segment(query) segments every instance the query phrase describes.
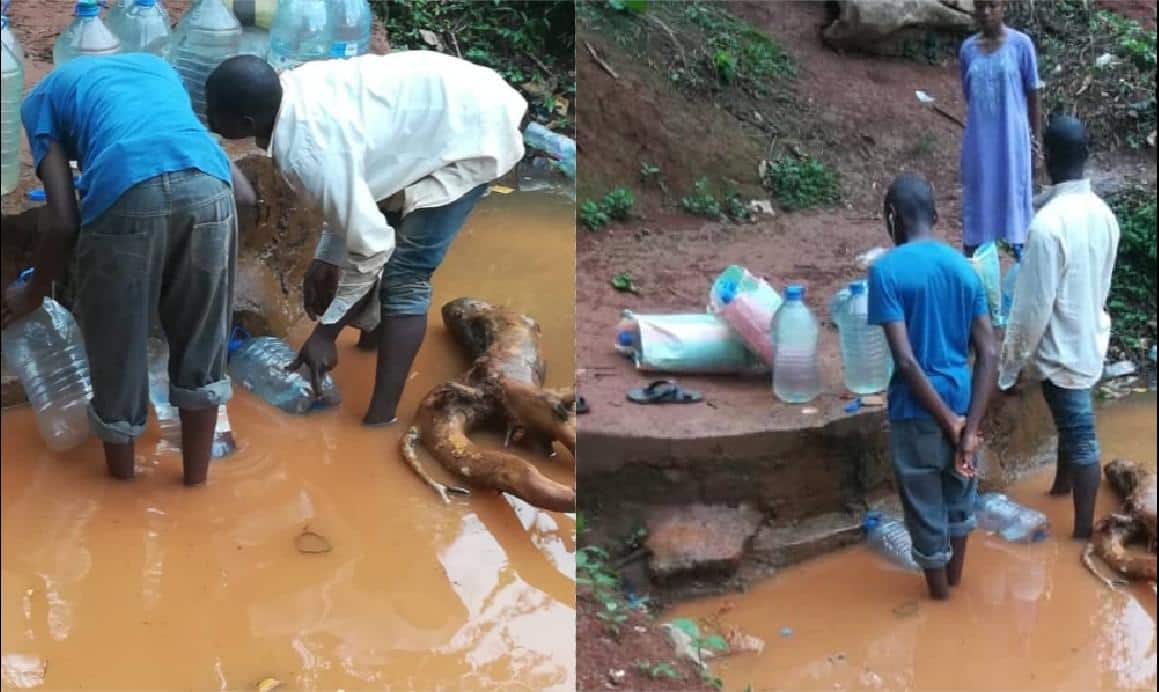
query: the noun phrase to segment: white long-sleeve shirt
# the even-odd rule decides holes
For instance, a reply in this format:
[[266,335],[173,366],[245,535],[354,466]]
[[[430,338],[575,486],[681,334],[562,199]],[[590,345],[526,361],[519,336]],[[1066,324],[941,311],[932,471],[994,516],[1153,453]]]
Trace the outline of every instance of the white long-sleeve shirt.
[[1063,389],[1086,389],[1094,386],[1101,376],[1110,338],[1111,320],[1106,308],[1120,235],[1117,219],[1105,203],[1092,192],[1089,179],[1068,181],[1047,189],[1034,202],[1040,207],[1031,224],[1016,285],[999,367],[999,388],[1010,389],[1025,366],[1033,380],[1047,379]]
[[281,74],[282,102],[271,136],[269,153],[289,185],[320,208],[325,224],[314,256],[344,269],[338,294],[321,321],[335,323],[373,287],[395,247],[395,234],[377,204],[393,197],[401,202],[402,213],[449,204],[475,187],[505,175],[522,159],[524,151],[520,124],[528,103],[494,71],[435,51],[406,51],[351,59],[310,62]]

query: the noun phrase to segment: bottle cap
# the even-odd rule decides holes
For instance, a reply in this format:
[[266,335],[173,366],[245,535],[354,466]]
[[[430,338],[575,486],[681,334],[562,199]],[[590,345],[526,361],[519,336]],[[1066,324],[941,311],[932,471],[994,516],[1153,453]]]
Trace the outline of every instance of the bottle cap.
[[156,0],[135,0],[135,5],[142,7],[152,7],[156,6]]
[[855,281],[850,284],[849,288],[851,295],[860,295],[866,292],[866,287],[864,283],[860,281]]
[[785,292],[787,300],[802,300],[805,291],[803,286],[798,285],[791,285],[786,287]]
[[240,348],[242,344],[251,337],[246,330],[239,325],[235,325],[232,330],[230,336],[227,346],[228,354],[231,355]]
[[736,293],[733,287],[729,286],[722,289],[720,294],[720,298],[721,302],[725,304],[730,304],[734,300]]
[[630,332],[626,330],[620,330],[617,335],[617,343],[621,346],[626,347],[630,347],[632,344],[632,336]]
[[75,10],[75,15],[79,17],[89,17],[98,16],[100,12],[100,6],[93,0],[80,0],[76,3]]
[[869,530],[877,526],[881,520],[881,514],[875,511],[871,511],[866,514],[862,523],[862,528],[868,531]]

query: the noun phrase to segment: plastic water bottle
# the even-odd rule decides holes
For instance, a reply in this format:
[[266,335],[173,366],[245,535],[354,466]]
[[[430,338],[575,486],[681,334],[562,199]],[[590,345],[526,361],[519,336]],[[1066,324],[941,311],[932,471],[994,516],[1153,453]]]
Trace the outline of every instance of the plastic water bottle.
[[574,178],[576,169],[576,148],[574,140],[564,135],[553,132],[539,123],[531,122],[524,131],[524,140],[526,145],[546,153],[558,162],[560,169],[570,178]]
[[304,368],[296,373],[285,370],[297,356],[294,350],[282,340],[274,337],[247,338],[232,339],[230,346],[229,372],[234,381],[272,405],[288,413],[301,414],[338,405],[340,397],[332,377],[328,374],[323,377],[319,396],[315,396],[309,377]]
[[124,16],[115,24],[110,25],[121,41],[122,52],[127,53],[143,52],[162,57],[167,57],[171,34],[168,17],[161,11],[156,0],[133,0],[134,4],[129,8]]
[[1013,303],[1014,295],[1017,279],[1021,266],[1021,252],[1015,249],[1015,261],[1006,274],[1002,282],[1002,294],[1001,317],[1002,323],[1006,324],[1009,319]]
[[100,7],[95,0],[81,0],[75,4],[75,19],[59,36],[53,47],[53,66],[59,66],[74,58],[82,56],[102,56],[120,53],[120,42],[117,37],[99,17]]
[[862,526],[866,533],[868,543],[872,549],[896,566],[906,570],[915,571],[920,570],[912,555],[912,542],[911,537],[903,522],[877,512],[869,512],[863,521]]
[[9,194],[19,185],[21,140],[22,133],[20,111],[23,96],[24,78],[23,60],[15,52],[7,39],[10,33],[6,16],[1,21],[6,39],[0,47],[0,158],[0,194]]
[[786,300],[777,312],[772,323],[773,338],[776,345],[773,368],[773,387],[775,395],[785,403],[800,404],[809,402],[820,393],[821,385],[817,354],[818,338],[818,322],[803,301],[804,289],[800,286],[788,286],[786,290]]
[[20,63],[23,64],[25,59],[25,55],[21,44],[13,31],[9,25],[9,21],[7,15],[0,15],[0,20],[2,20],[2,29],[0,29],[0,39],[4,45],[8,46]]
[[223,61],[239,53],[242,34],[242,27],[232,12],[223,5],[222,0],[195,0],[195,4],[184,15],[172,37],[169,58],[182,78],[186,89],[190,95],[194,111],[201,121],[205,123],[205,83],[210,73]]
[[774,312],[765,305],[760,304],[753,293],[743,291],[737,292],[735,287],[726,286],[720,295],[722,307],[718,315],[726,321],[746,345],[768,365],[772,367],[774,356],[773,339],[771,331]]
[[[182,427],[178,408],[171,405],[169,397],[170,383],[168,371],[169,351],[167,341],[153,336],[148,343],[148,368],[149,394],[160,429],[162,439],[157,450],[180,453],[182,446]],[[218,411],[212,448],[212,458],[220,458],[228,455],[237,449],[230,425],[226,405],[220,405]]]
[[620,322],[617,324],[615,348],[620,354],[631,357],[639,350],[640,340],[639,325],[631,311],[626,310],[622,313]]
[[269,62],[277,70],[282,71],[309,61],[329,58],[333,39],[329,11],[326,0],[281,0],[278,4],[270,34]]
[[[135,0],[113,0],[104,20],[107,27],[120,37],[120,25],[126,17],[131,9],[137,4]],[[171,26],[171,19],[168,10],[160,0],[154,0],[154,4],[165,20],[167,28]]]
[[994,532],[1010,543],[1032,543],[1044,540],[1049,534],[1049,521],[1045,514],[1033,509],[1018,504],[1002,493],[991,492],[977,495],[975,510],[978,528],[990,532]]
[[850,288],[851,284],[840,288],[830,300],[828,305],[830,320],[840,329],[840,322],[842,310],[845,302],[850,296],[851,292]]
[[328,5],[330,13],[329,21],[332,29],[332,38],[329,55],[333,58],[349,58],[369,53],[372,24],[372,15],[368,0],[329,0]]
[[[87,357],[81,332],[72,314],[50,297],[45,299],[41,307],[8,327],[0,335],[0,343],[6,363],[18,376],[27,397],[35,413],[39,431],[48,448],[57,452],[67,451],[81,445],[89,437],[88,405],[92,392]],[[30,269],[20,275],[20,281],[27,281],[31,275]]]
[[840,304],[836,320],[840,333],[840,342],[845,384],[848,390],[854,394],[865,395],[876,393],[887,389],[892,372],[892,359],[883,328],[868,323],[868,297],[865,282],[850,283],[848,298]]

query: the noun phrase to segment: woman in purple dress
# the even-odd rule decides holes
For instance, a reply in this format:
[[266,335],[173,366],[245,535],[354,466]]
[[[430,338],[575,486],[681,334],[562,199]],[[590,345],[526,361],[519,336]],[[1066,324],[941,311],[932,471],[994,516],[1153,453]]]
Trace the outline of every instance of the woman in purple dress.
[[967,103],[967,118],[959,172],[963,189],[963,248],[967,257],[972,256],[978,246],[991,241],[1004,240],[1013,246],[1016,256],[1020,254],[1032,216],[1032,183],[1033,159],[1038,154],[1040,122],[1038,90],[1040,86],[1035,48],[1027,35],[1004,25],[1004,1],[975,0],[975,15],[981,31],[967,39],[961,47],[959,58],[964,97]]

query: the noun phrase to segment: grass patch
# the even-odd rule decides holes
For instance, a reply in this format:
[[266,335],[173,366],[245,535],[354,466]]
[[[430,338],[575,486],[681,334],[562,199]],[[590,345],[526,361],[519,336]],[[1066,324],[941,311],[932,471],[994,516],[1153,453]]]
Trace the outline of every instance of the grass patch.
[[681,198],[681,206],[684,211],[692,215],[713,219],[729,218],[735,221],[748,221],[752,219],[752,212],[745,200],[736,190],[733,183],[726,181],[726,189],[719,197],[713,191],[708,178],[701,178],[694,185],[693,191],[688,195]]
[[810,208],[832,206],[841,200],[838,174],[819,160],[807,156],[802,157],[783,156],[767,164],[764,171],[765,184],[771,191],[775,200],[786,211],[795,211]]
[[737,85],[761,97],[767,92],[767,81],[775,79],[790,79],[796,76],[796,67],[790,56],[768,36],[752,27],[749,23],[730,13],[724,3],[692,2],[682,8],[684,20],[702,30],[704,37],[703,60],[707,71],[725,86]]
[[611,190],[600,200],[585,200],[580,206],[578,215],[581,223],[591,231],[596,231],[600,230],[612,221],[625,221],[631,218],[631,213],[635,203],[635,197],[630,189],[620,186]]
[[1138,358],[1144,358],[1143,351],[1156,341],[1156,276],[1157,266],[1156,243],[1156,198],[1154,189],[1137,188],[1121,192],[1108,200],[1120,226],[1120,239],[1117,258],[1108,305],[1114,330],[1113,340],[1122,348]]

